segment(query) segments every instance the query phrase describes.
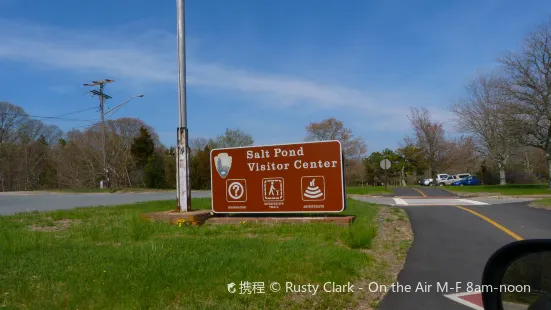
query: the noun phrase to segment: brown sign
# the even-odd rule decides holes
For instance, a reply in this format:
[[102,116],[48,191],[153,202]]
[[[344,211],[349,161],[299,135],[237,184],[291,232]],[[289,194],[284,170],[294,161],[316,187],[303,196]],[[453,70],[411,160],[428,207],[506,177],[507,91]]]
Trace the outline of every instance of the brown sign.
[[345,207],[345,192],[343,178],[343,166],[341,145],[339,141],[327,141],[293,144],[216,149],[211,151],[211,168],[212,208],[215,213],[287,213],[342,212]]

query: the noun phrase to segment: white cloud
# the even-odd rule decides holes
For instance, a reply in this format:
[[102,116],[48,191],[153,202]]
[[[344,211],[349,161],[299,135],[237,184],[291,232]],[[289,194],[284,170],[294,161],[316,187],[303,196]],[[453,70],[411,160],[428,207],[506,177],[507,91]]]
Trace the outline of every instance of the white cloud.
[[[128,80],[159,83],[175,83],[177,76],[175,38],[173,34],[161,31],[149,31],[137,34],[130,34],[126,31],[100,30],[89,31],[73,30],[18,23],[0,20],[0,29],[11,29],[0,33],[0,61],[17,61],[54,69],[60,69],[78,72],[95,72]],[[242,70],[223,65],[197,61],[191,49],[188,61],[188,82],[190,86],[215,88],[221,90],[238,92],[243,94],[267,96],[287,105],[310,103],[320,108],[356,108],[372,115],[392,115],[403,114],[403,108],[386,106],[382,109],[376,98],[360,90],[338,85],[327,85],[296,77],[274,75]]]
[[[8,21],[0,19],[0,29],[11,29],[0,33],[0,61],[11,61],[24,63],[45,69],[64,70],[68,72],[95,74],[140,83],[154,83],[176,85],[177,75],[175,34],[163,31],[151,30],[140,32],[126,28],[103,30],[105,29],[74,30]],[[364,125],[360,128],[362,132],[380,131],[408,132],[409,122],[406,115],[410,106],[426,98],[422,95],[416,95],[417,100],[402,91],[390,94],[384,93],[372,93],[340,85],[325,84],[295,76],[287,76],[243,70],[222,64],[205,62],[196,57],[201,52],[194,49],[197,41],[192,38],[188,40],[188,59],[187,63],[188,83],[191,87],[198,87],[218,91],[231,92],[248,99],[262,98],[258,102],[279,106],[300,108],[307,104],[319,108],[336,109],[349,116],[361,119]],[[448,119],[449,115],[446,111],[431,109],[432,114],[442,119]],[[174,133],[162,132],[165,138],[171,137]]]

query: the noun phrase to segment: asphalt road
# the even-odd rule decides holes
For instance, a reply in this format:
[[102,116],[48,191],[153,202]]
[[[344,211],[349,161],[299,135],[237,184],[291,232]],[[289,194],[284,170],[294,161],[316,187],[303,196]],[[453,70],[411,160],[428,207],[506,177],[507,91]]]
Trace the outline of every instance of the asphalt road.
[[437,187],[410,188],[408,187],[401,187],[399,188],[393,188],[394,195],[400,197],[417,197],[422,198],[420,197],[426,198],[459,197],[455,194],[441,188]]
[[[71,209],[77,207],[83,207],[105,205],[113,205],[128,204],[143,201],[165,200],[176,199],[176,192],[129,193],[105,193],[83,194],[47,193],[11,193],[0,193],[0,215],[8,215],[21,212],[40,211],[48,211],[62,209]],[[196,198],[203,197],[210,197],[210,191],[192,191],[192,197]]]
[[[381,302],[381,309],[436,309],[472,309],[443,296],[449,294],[466,292],[469,284],[479,285],[486,261],[499,247],[516,240],[509,234],[476,215],[455,206],[403,206],[410,218],[414,235],[414,242],[408,254],[405,265],[398,278],[398,283],[411,286],[412,292],[402,292],[390,291]],[[551,211],[531,208],[524,203],[477,206],[468,206],[467,208],[487,217],[496,222],[525,239],[536,238],[551,238]],[[428,292],[414,291],[419,286],[432,285]],[[442,286],[448,282],[448,289],[437,291],[438,283]],[[455,290],[457,281],[461,284],[461,289]]]

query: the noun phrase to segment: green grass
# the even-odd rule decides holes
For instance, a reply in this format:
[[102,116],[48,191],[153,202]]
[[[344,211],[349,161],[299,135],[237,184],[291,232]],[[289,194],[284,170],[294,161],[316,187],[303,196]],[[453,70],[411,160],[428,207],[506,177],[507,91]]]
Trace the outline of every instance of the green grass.
[[[43,213],[34,212],[0,217],[0,307],[30,309],[216,309],[343,308],[353,301],[353,295],[320,293],[314,297],[269,292],[268,283],[289,281],[299,284],[333,282],[345,283],[367,277],[371,281],[382,281],[384,267],[376,266],[372,257],[360,249],[369,248],[376,233],[374,221],[380,207],[349,199],[346,214],[356,214],[358,219],[348,228],[331,224],[279,225],[268,226],[245,224],[237,226],[211,225],[181,227],[141,220],[140,215],[146,212],[171,210],[176,203],[171,200],[110,207],[83,208]],[[227,293],[226,283],[241,281],[266,282],[266,294],[239,295]],[[210,198],[192,200],[193,209],[210,209]]]
[[492,185],[470,186],[448,186],[444,189],[456,192],[471,193],[492,193],[506,195],[533,195],[544,194],[551,195],[551,191],[546,184],[510,184],[506,185]]
[[392,193],[392,188],[390,185],[386,190],[384,186],[347,186],[346,189],[347,194],[366,195],[374,195],[387,194]]

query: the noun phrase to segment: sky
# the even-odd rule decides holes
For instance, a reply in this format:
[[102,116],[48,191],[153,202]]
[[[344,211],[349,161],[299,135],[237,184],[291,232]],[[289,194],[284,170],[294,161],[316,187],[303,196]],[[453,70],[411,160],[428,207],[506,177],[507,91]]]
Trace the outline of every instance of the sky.
[[[305,126],[333,116],[366,141],[369,153],[387,148],[395,148],[412,131],[407,115],[409,107],[427,107],[434,119],[445,123],[450,134],[456,129],[448,107],[464,95],[465,84],[479,72],[488,72],[497,66],[497,59],[508,51],[518,50],[526,33],[551,16],[551,0],[516,1],[512,0],[420,1],[370,0],[287,0],[269,1],[247,0],[187,0],[186,6],[187,118],[190,137],[213,137],[224,132],[226,128],[238,128],[251,134],[256,145],[301,142],[306,137]],[[111,117],[137,117],[154,128],[165,146],[175,145],[178,122],[176,1],[111,0],[73,1],[0,0],[0,99],[22,107],[31,116],[56,116],[86,110],[56,119],[43,119],[45,123],[58,125],[63,130],[82,129],[99,119],[98,101],[83,84],[93,80],[114,79],[104,90],[112,97],[107,103],[108,109],[140,93],[145,97],[132,100]]]

